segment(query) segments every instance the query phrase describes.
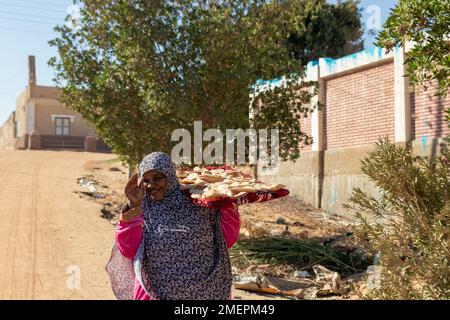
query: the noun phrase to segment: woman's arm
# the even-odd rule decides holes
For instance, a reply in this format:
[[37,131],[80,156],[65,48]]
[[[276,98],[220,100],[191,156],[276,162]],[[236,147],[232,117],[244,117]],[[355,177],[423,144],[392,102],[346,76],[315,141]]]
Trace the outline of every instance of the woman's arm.
[[128,258],[133,259],[140,244],[142,239],[142,229],[143,221],[141,205],[135,208],[130,210],[128,205],[123,208],[121,216],[116,228],[115,236],[117,244],[119,250],[123,256]]
[[227,247],[227,248],[231,248],[238,239],[239,238],[240,224],[240,218],[237,204],[232,201],[224,201],[223,205],[219,208],[220,216],[221,226]]

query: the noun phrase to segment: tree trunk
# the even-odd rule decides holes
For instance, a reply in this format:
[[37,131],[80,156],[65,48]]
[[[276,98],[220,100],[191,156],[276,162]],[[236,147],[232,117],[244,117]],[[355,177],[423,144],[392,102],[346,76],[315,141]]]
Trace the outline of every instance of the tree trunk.
[[134,165],[128,164],[128,179],[130,179],[132,175],[133,175],[136,168]]
[[253,170],[253,174],[255,179],[258,179],[258,165],[256,164],[252,164],[254,165],[251,165]]

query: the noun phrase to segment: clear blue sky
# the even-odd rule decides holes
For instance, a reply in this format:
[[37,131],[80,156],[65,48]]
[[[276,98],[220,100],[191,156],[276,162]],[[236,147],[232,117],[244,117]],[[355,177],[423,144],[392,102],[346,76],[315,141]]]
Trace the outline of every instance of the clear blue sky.
[[[53,25],[64,23],[64,19],[72,3],[72,0],[0,0],[0,123],[0,127],[15,108],[16,97],[24,90],[27,84],[27,55],[36,55],[36,67],[37,83],[41,85],[52,85],[53,71],[47,64],[49,58],[56,55],[56,51],[48,46],[48,41],[54,37]],[[378,22],[382,24],[385,20],[389,13],[389,9],[395,5],[396,0],[361,0],[363,26],[367,29],[378,27]],[[366,34],[365,39],[365,48],[372,47],[373,38]],[[338,2],[335,0],[328,0],[332,3]]]

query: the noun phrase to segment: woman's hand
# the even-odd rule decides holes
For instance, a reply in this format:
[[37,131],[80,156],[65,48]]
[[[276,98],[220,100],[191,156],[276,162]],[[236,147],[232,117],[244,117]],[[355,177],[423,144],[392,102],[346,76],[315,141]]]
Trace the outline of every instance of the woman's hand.
[[126,184],[124,192],[129,201],[129,204],[131,208],[137,207],[141,204],[144,194],[144,193],[143,189],[141,185],[138,181],[138,174],[136,173],[131,176],[131,177]]

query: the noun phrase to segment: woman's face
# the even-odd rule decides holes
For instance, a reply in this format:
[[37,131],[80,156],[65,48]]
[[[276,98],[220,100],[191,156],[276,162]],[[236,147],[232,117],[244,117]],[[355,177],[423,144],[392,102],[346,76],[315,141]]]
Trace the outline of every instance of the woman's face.
[[164,196],[168,188],[168,180],[165,175],[155,170],[147,171],[143,176],[142,182],[143,190],[149,195],[153,201],[160,201]]

